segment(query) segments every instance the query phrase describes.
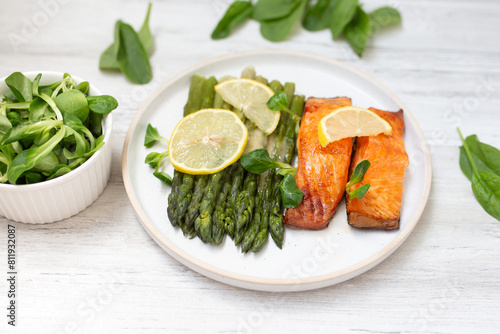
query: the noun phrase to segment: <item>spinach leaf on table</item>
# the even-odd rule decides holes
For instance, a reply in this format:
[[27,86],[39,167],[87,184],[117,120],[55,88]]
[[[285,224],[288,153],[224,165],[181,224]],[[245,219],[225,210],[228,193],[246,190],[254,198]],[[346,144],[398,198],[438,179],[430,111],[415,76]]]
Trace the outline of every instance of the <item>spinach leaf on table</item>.
[[351,47],[358,56],[361,57],[365,49],[367,43],[370,37],[371,33],[370,19],[367,13],[364,12],[362,8],[358,5],[355,15],[352,20],[346,27],[344,30],[344,33]]
[[334,39],[339,37],[346,27],[353,19],[356,14],[358,6],[358,0],[336,0],[333,8],[331,13],[330,22],[330,28],[332,35]]
[[119,40],[116,58],[121,71],[132,83],[143,84],[148,83],[152,78],[152,70],[147,53],[146,52],[136,33],[130,25],[119,21],[118,26],[117,39]]
[[[497,172],[499,157],[498,151],[493,147],[478,141],[477,136],[469,136],[466,141],[458,128],[458,132],[463,144],[461,148],[461,166],[462,170],[467,177],[470,176],[472,190],[477,200],[486,212],[496,219],[500,221],[500,176]],[[491,153],[491,156],[484,155],[485,151]],[[483,163],[478,167],[475,161]],[[465,156],[468,160],[468,164],[465,163]],[[474,150],[477,155],[473,156]]]
[[402,21],[400,12],[396,9],[391,7],[381,7],[369,13],[371,29],[372,33],[382,28],[387,27],[398,24]]
[[298,0],[292,9],[291,13],[287,16],[277,19],[271,20],[261,21],[260,29],[262,36],[268,40],[273,42],[277,42],[284,41],[290,34],[293,30],[296,25],[300,20],[307,4],[309,0]]
[[252,16],[253,8],[251,1],[236,1],[232,3],[212,33],[211,38],[215,40],[216,39],[222,39],[227,37],[230,35],[232,28],[243,22]]
[[336,0],[318,0],[316,4],[312,7],[307,10],[302,23],[305,29],[313,32],[322,30],[330,27],[332,19],[332,13],[335,8]]
[[[466,138],[465,141],[469,148],[470,153],[476,166],[479,171],[488,171],[500,176],[500,150],[494,147],[479,141],[477,135],[471,135]],[[460,146],[460,166],[462,171],[469,180],[472,180],[473,169],[465,150],[464,146]]]
[[303,0],[258,0],[254,7],[253,15],[253,19],[259,21],[263,21],[274,20],[286,17],[292,13]]
[[151,3],[149,3],[147,13],[143,23],[140,29],[137,34],[140,41],[144,47],[145,51],[149,54],[151,51],[153,47],[153,36],[150,30],[149,24],[149,20],[151,11]]
[[[151,10],[151,3],[149,3],[147,13],[143,23],[138,33],[130,26],[124,28],[125,23],[119,20],[115,23],[114,34],[114,41],[101,55],[99,61],[99,68],[105,70],[121,70],[133,83],[143,84],[149,82],[152,77],[152,70],[150,65],[148,56],[152,49],[153,45],[153,38],[149,26],[149,21]],[[138,61],[137,69],[131,65]],[[145,72],[138,75],[137,70]],[[125,39],[127,45],[123,45]]]

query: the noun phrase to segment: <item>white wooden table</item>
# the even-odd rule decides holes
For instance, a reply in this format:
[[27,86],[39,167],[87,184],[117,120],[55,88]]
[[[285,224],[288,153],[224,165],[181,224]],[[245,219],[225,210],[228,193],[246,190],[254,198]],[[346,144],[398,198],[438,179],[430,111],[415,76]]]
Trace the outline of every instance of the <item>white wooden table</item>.
[[[403,26],[383,32],[370,41],[363,60],[358,59],[343,41],[332,42],[328,32],[310,33],[298,28],[287,42],[273,44],[261,38],[256,22],[248,23],[228,39],[215,42],[209,39],[210,32],[230,0],[154,1],[151,20],[156,49],[151,59],[154,69],[154,80],[146,86],[132,85],[121,75],[101,72],[98,68],[99,55],[111,41],[115,21],[120,17],[137,28],[141,23],[147,6],[145,1],[117,0],[99,1],[26,0],[3,1],[0,25],[0,77],[16,71],[49,70],[66,72],[88,79],[105,93],[116,97],[121,105],[114,113],[113,167],[110,182],[101,197],[90,207],[76,216],[58,223],[37,226],[16,223],[18,248],[18,320],[16,329],[7,325],[6,244],[8,219],[0,218],[0,333],[199,333],[203,332],[284,333],[322,332],[337,333],[500,333],[500,223],[485,213],[473,197],[469,183],[459,170],[457,125],[465,135],[477,133],[481,140],[499,148],[500,102],[500,2],[493,0],[364,0],[368,10],[387,4],[399,7],[403,16]],[[427,138],[433,160],[433,183],[429,201],[421,220],[407,241],[383,263],[366,273],[343,283],[316,291],[283,294],[248,291],[221,284],[189,270],[165,253],[147,234],[135,216],[124,189],[121,172],[121,149],[130,121],[144,100],[163,82],[181,70],[206,59],[232,52],[256,49],[282,49],[307,51],[343,61],[373,76],[398,95],[415,115]]]

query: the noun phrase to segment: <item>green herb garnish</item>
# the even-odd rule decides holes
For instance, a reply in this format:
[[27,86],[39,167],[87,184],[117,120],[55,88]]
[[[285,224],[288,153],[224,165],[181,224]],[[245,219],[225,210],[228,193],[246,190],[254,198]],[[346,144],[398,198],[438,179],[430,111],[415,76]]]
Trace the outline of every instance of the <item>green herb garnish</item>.
[[486,144],[479,141],[477,135],[472,135],[464,139],[459,129],[457,129],[463,144],[460,148],[460,166],[463,172],[471,182],[472,190],[477,200],[486,212],[496,219],[500,221],[500,151],[494,147]]
[[148,148],[151,148],[156,142],[157,141],[161,141],[167,144],[168,144],[168,139],[165,138],[159,135],[157,128],[155,128],[150,124],[148,124],[144,141],[144,146]]
[[[150,165],[151,168],[155,169],[153,175],[160,180],[168,185],[172,186],[172,177],[168,174],[162,171],[161,170],[163,166],[164,161],[168,160],[168,150],[162,153],[154,152],[149,153],[146,157],[145,163]],[[148,148],[152,147],[157,141],[161,141],[168,144],[168,139],[165,138],[159,135],[158,130],[150,124],[148,124],[144,141],[144,146]]]
[[367,160],[363,160],[357,164],[351,176],[349,181],[346,186],[346,191],[350,199],[356,198],[361,199],[366,193],[370,187],[370,184],[366,184],[351,191],[350,188],[352,186],[363,181],[364,176],[370,166],[370,162]]
[[285,177],[280,181],[280,188],[283,205],[286,208],[296,207],[302,201],[303,193],[297,186],[293,177],[296,175],[296,168],[286,163],[278,162],[271,158],[266,148],[261,148],[252,151],[242,156],[240,162],[244,169],[254,174],[260,174],[266,171],[274,168],[278,169],[277,173]]

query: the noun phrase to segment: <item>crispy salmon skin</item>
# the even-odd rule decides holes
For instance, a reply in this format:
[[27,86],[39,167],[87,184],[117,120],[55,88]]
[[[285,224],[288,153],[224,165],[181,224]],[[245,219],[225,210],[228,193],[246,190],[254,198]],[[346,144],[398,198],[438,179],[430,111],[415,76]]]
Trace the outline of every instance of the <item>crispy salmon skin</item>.
[[323,117],[339,108],[351,105],[351,99],[344,97],[332,98],[334,99],[320,98],[307,98],[304,114],[299,131],[297,142],[299,159],[296,180],[297,185],[303,192],[304,196],[302,201],[297,207],[288,209],[285,213],[284,223],[289,227],[316,230],[325,228],[328,224],[344,194],[347,181],[352,150],[352,138],[347,138],[331,143],[326,147],[322,147],[318,138],[318,124]]
[[370,183],[370,188],[362,199],[351,199],[347,196],[347,209],[348,223],[357,228],[390,230],[399,228],[399,223],[403,192],[403,187],[405,170],[409,163],[403,139],[404,125],[403,111],[391,112],[370,108],[374,112],[391,124],[393,130],[391,135],[380,134],[376,136],[357,137],[350,169],[350,174],[359,162],[365,159],[370,161],[371,165],[366,173],[362,182],[351,187],[352,190],[365,184]]

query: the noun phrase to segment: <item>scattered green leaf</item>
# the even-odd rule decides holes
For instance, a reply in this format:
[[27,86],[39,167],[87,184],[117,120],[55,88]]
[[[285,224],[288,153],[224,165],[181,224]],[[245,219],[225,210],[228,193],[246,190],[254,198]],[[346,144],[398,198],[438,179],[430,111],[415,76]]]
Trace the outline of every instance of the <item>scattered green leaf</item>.
[[248,19],[252,16],[253,9],[251,1],[236,1],[232,3],[212,33],[211,38],[215,40],[225,38],[229,36],[233,27],[234,27]]
[[402,20],[400,12],[396,9],[391,7],[381,7],[369,13],[370,23],[372,33],[382,28],[387,27],[394,25],[400,24]]
[[294,178],[291,174],[286,174],[280,183],[280,188],[282,201],[284,208],[293,208],[297,206],[302,202],[303,196],[303,192],[298,188]]
[[309,0],[298,0],[300,1],[295,1],[295,3],[290,14],[284,17],[278,19],[262,21],[261,22],[260,30],[263,37],[270,41],[274,42],[278,42],[283,41],[288,37],[293,30],[296,25],[300,20],[304,12],[306,6]]
[[363,10],[360,6],[358,6],[354,17],[345,28],[344,33],[351,47],[358,56],[361,58],[371,34],[370,17]]
[[144,141],[144,146],[148,148],[152,147],[156,142],[156,141],[160,141],[164,142],[168,144],[168,139],[165,138],[159,135],[158,130],[155,128],[150,124],[148,124]]
[[[496,219],[500,221],[500,177],[495,170],[498,168],[498,150],[486,144],[480,143],[476,136],[469,136],[465,141],[459,129],[457,129],[463,144],[462,150],[467,158],[469,164],[467,165],[462,162],[463,158],[461,156],[461,169],[468,178],[471,174],[471,184],[472,190],[477,200],[486,212]],[[480,170],[476,164],[476,161],[481,161],[482,164],[481,168],[487,167],[490,170]],[[474,157],[469,142],[479,156]],[[484,156],[485,151],[492,152],[491,161],[489,156]]]
[[363,160],[357,164],[354,169],[349,181],[346,186],[346,191],[350,199],[356,198],[361,199],[365,195],[369,188],[371,184],[366,184],[351,191],[350,188],[354,185],[359,183],[363,181],[364,176],[370,166],[370,162],[367,160]]
[[[337,0],[332,11],[330,25],[330,29],[332,34],[332,38],[338,38],[342,33],[351,21],[352,22],[356,14],[358,6],[358,0]],[[361,9],[361,7],[358,8]]]

